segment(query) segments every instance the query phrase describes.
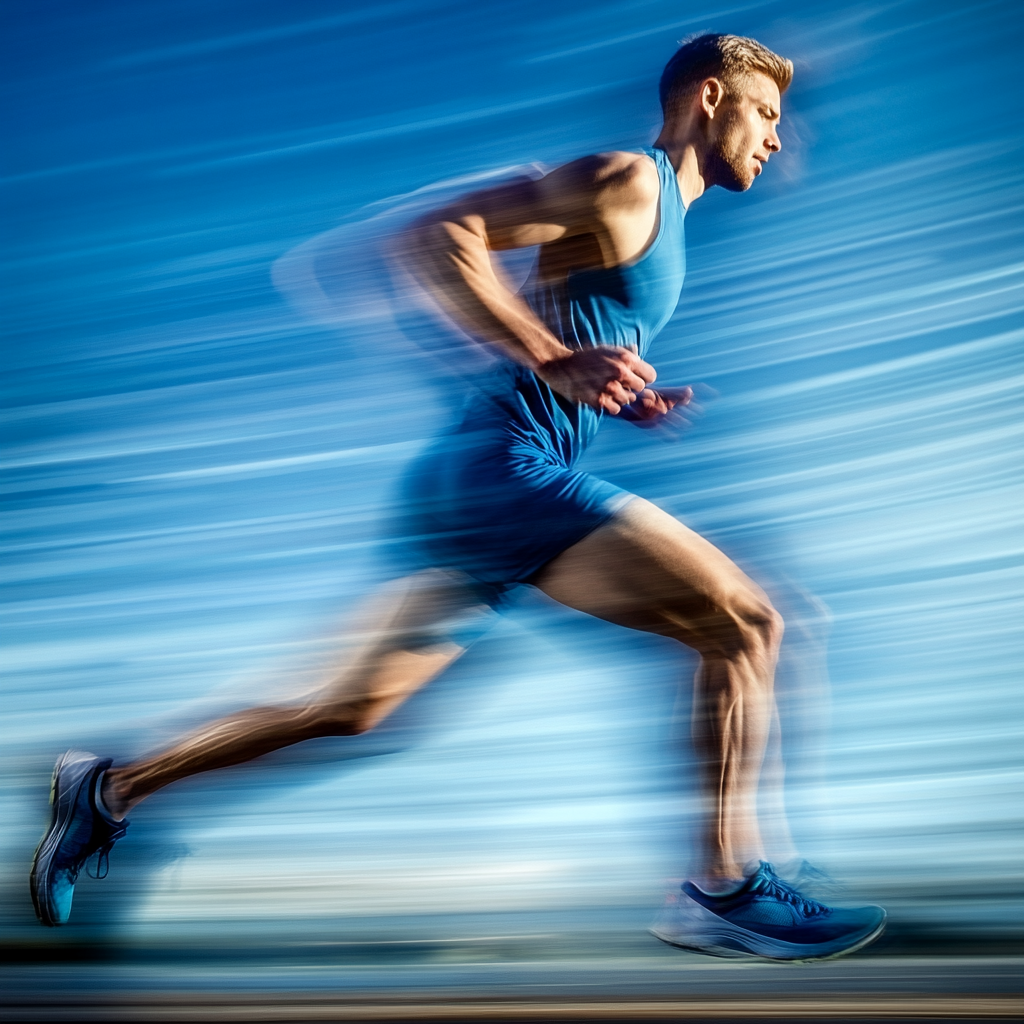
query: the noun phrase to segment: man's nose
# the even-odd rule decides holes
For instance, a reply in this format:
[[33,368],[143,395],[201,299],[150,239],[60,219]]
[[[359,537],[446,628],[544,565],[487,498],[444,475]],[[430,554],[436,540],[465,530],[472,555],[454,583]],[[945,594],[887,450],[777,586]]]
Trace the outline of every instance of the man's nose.
[[773,127],[769,136],[766,140],[766,144],[771,152],[779,152],[781,149],[781,142],[777,130]]

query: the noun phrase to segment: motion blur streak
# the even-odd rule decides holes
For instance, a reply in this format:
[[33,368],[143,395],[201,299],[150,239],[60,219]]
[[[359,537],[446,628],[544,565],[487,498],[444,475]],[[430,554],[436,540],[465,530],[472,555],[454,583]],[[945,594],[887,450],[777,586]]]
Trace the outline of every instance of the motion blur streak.
[[[782,150],[748,194],[709,193],[687,216],[689,272],[679,311],[651,352],[663,383],[704,383],[702,421],[671,444],[612,421],[587,457],[587,469],[663,504],[761,579],[791,623],[780,675],[781,750],[773,748],[770,782],[786,767],[789,836],[775,785],[764,787],[775,858],[808,857],[861,897],[888,905],[896,939],[1002,943],[1020,935],[1021,899],[1022,418],[1024,277],[1017,64],[1024,13],[1018,5],[754,3],[444,3],[420,0],[351,9],[328,2],[53,2],[5,5],[5,496],[6,512],[0,934],[7,948],[100,941],[199,947],[328,943],[334,974],[293,972],[282,987],[531,984],[584,955],[628,988],[648,968],[669,988],[706,963],[659,947],[641,933],[667,882],[686,873],[694,794],[685,740],[691,660],[665,642],[581,619],[528,593],[449,675],[376,734],[310,744],[166,791],[141,808],[103,883],[82,882],[69,928],[45,934],[33,920],[25,882],[54,756],[70,745],[128,759],[212,714],[307,688],[346,641],[344,619],[391,570],[395,481],[410,458],[449,424],[467,385],[445,368],[463,351],[383,299],[388,285],[361,244],[414,207],[508,170],[649,143],[658,125],[656,78],[679,37],[698,28],[753,35],[797,62],[783,111]],[[288,260],[328,232],[335,259],[331,316],[304,305]],[[11,985],[115,984],[112,964],[21,969]],[[498,978],[457,966],[517,962]],[[414,943],[393,962],[379,950]]]

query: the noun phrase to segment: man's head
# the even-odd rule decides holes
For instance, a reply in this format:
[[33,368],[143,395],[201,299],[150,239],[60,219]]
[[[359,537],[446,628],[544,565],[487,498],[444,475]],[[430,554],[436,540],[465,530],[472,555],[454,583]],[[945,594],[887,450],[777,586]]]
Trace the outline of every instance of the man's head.
[[780,97],[792,80],[793,64],[750,38],[708,33],[685,42],[667,64],[658,87],[667,128],[682,123],[698,128],[704,140],[703,175],[708,185],[717,184],[734,191],[747,190],[771,153],[781,148],[776,130],[780,112]]

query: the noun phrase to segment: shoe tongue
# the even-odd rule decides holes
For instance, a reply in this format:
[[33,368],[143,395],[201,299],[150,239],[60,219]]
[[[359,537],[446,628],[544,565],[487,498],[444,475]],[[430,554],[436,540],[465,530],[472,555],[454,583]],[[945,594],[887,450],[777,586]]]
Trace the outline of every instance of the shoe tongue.
[[823,912],[830,912],[827,907],[805,897],[776,875],[770,863],[762,861],[754,875],[748,880],[749,892],[765,892],[770,896],[792,904],[805,917],[812,917]]
[[753,874],[749,876],[748,881],[750,888],[755,888],[767,882],[775,882],[778,880],[772,865],[768,862],[764,861],[760,861],[757,869]]

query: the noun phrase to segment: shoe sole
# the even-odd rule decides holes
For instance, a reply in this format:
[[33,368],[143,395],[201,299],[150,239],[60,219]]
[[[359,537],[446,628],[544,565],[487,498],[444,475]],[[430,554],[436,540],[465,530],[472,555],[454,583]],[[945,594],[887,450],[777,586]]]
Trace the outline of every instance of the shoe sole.
[[823,944],[827,951],[767,938],[745,929],[741,929],[722,921],[716,927],[705,929],[700,937],[700,944],[694,941],[687,942],[653,928],[649,929],[650,933],[660,940],[673,947],[723,958],[795,963],[815,962],[834,959],[857,952],[880,937],[886,926],[887,920],[884,915],[876,928],[853,943],[835,948],[833,943]]
[[66,923],[57,917],[48,899],[49,885],[40,884],[40,878],[46,880],[53,856],[67,832],[82,786],[91,776],[93,767],[101,760],[95,758],[83,775],[64,792],[70,794],[73,789],[71,798],[61,803],[60,777],[61,771],[76,761],[75,751],[67,751],[58,760],[52,772],[49,802],[53,810],[50,824],[36,848],[30,875],[30,890],[34,908],[39,921],[50,928]]

